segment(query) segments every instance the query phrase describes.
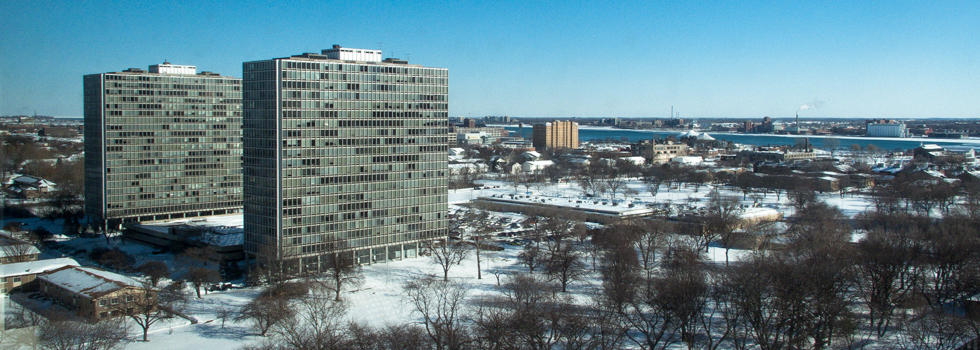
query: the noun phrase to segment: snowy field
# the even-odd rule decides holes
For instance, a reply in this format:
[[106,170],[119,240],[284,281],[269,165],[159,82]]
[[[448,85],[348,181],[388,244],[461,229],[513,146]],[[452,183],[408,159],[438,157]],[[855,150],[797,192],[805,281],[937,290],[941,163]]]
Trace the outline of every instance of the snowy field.
[[[186,313],[200,320],[197,325],[179,317],[159,322],[151,328],[148,342],[134,341],[142,336],[138,327],[131,327],[132,342],[127,345],[126,349],[232,349],[262,340],[247,323],[237,323],[229,318],[223,324],[219,316],[223,310],[237,311],[260,292],[256,287],[208,293],[200,299],[192,298]],[[349,308],[347,316],[350,321],[381,327],[387,324],[398,324],[421,321],[405,298],[402,288],[407,282],[426,275],[442,277],[442,269],[427,257],[363,266],[364,284],[342,294]],[[449,277],[469,285],[469,297],[500,293],[494,271],[502,272],[501,281],[506,274],[527,270],[517,263],[516,256],[520,250],[519,246],[502,244],[505,250],[483,256],[483,279],[477,279],[476,259],[473,255],[449,271]],[[634,181],[629,184],[640,193],[633,200],[656,203],[667,202],[688,205],[705,205],[712,186],[702,186],[696,193],[693,187],[663,188],[653,198],[642,182]],[[450,211],[459,210],[460,206],[476,198],[494,195],[507,195],[525,191],[500,181],[484,181],[479,189],[449,190]],[[170,254],[154,254],[154,248],[112,237],[110,244],[136,257],[136,266],[151,260],[163,261],[179,271],[181,262]],[[863,195],[847,195],[843,198],[835,193],[820,195],[827,203],[840,207],[846,215],[852,216],[866,209],[870,204]],[[785,193],[779,202],[775,194],[764,195],[759,194],[746,196],[742,204],[772,208],[781,211],[784,216],[793,216]],[[105,245],[106,239],[100,236],[93,238],[70,238],[58,235],[56,239],[66,246],[61,250],[70,253]],[[581,191],[574,184],[561,184],[531,189],[535,192],[558,198],[581,196]],[[570,283],[568,291],[581,300],[598,288],[599,274],[591,273],[584,281]],[[24,222],[30,230],[42,225],[55,234],[61,231],[61,223],[34,219],[7,219]],[[719,263],[725,260],[724,248],[710,247],[708,258]],[[726,188],[717,188],[723,194],[743,198],[742,192]],[[494,213],[495,217],[522,219],[518,213]],[[749,252],[733,250],[730,255],[732,261],[744,256]],[[93,262],[73,253],[81,265],[94,266]],[[221,219],[221,223],[233,226],[237,223],[233,216]],[[58,251],[48,251],[45,257],[58,257]]]

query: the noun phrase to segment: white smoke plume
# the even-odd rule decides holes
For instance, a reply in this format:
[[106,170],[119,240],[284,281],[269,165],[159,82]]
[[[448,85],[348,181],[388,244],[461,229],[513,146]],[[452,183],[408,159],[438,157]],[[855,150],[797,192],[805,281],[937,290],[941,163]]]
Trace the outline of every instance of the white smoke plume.
[[814,100],[814,101],[802,105],[799,109],[800,111],[804,110],[813,109],[821,108],[824,102],[822,101]]

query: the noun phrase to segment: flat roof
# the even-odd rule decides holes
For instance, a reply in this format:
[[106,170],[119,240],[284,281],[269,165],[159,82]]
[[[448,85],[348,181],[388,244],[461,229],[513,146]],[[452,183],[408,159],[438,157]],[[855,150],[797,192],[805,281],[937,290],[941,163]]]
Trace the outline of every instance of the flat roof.
[[14,276],[19,276],[39,273],[67,266],[80,266],[73,258],[57,258],[55,259],[48,259],[32,261],[4,264],[0,265],[0,277],[4,278]]

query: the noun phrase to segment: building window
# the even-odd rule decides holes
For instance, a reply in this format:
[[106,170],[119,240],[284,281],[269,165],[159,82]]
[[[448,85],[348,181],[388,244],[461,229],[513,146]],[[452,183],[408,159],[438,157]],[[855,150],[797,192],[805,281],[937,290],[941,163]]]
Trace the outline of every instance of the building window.
[[99,300],[99,306],[104,306],[102,307],[106,306],[106,300]]
[[132,302],[134,299],[132,295],[128,295],[127,297],[126,295],[126,302]]
[[17,283],[21,282],[21,277],[13,277],[13,283]]
[[119,302],[119,298],[112,298],[111,301],[112,304],[118,304]]

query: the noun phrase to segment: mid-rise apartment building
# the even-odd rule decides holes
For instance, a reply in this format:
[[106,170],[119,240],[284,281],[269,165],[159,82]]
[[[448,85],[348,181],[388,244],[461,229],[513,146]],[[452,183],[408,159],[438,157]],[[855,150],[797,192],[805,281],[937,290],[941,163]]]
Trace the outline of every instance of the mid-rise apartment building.
[[533,125],[532,142],[535,149],[542,150],[549,148],[576,148],[579,146],[578,131],[578,123],[570,121],[555,121],[546,123]]
[[290,269],[316,270],[336,253],[350,254],[358,263],[370,263],[416,256],[421,243],[447,235],[448,70],[408,64],[405,60],[381,59],[381,51],[344,48],[337,45],[318,54],[312,53],[243,63],[244,109],[245,252],[254,256],[285,261]]
[[632,154],[635,156],[640,156],[651,161],[654,164],[660,164],[668,162],[673,158],[677,157],[681,157],[689,155],[690,151],[689,147],[685,144],[671,141],[658,142],[649,140],[644,140],[632,145]]
[[131,222],[214,215],[240,212],[242,207],[241,142],[241,80],[209,72],[196,72],[196,66],[173,65],[166,62],[145,70],[132,68],[125,71],[84,75],[85,213],[105,221],[110,226]]
[[889,120],[874,120],[866,123],[867,129],[867,136],[872,137],[906,137],[908,134],[905,124],[897,121]]

